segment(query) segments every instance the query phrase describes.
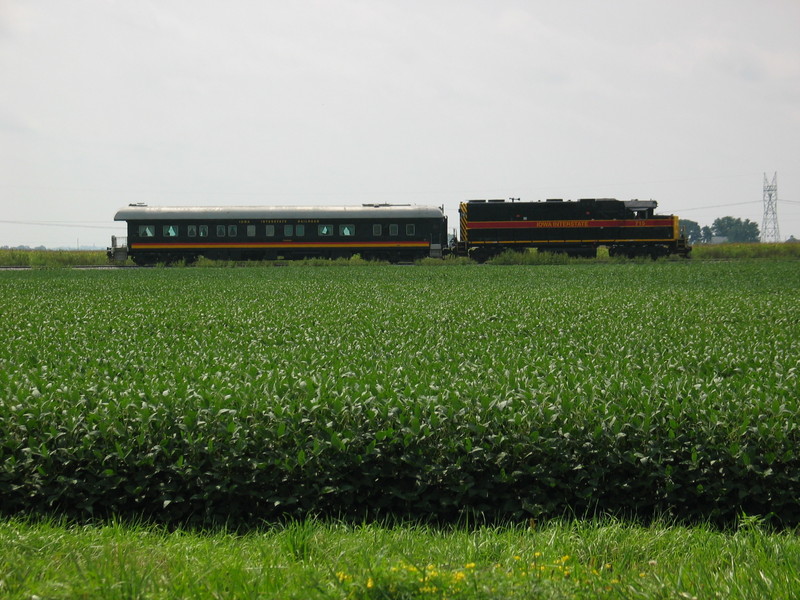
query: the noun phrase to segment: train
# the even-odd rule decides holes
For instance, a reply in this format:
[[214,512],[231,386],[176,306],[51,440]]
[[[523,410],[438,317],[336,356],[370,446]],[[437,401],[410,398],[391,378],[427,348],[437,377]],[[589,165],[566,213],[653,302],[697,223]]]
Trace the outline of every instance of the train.
[[456,252],[481,261],[508,250],[526,250],[530,248],[580,257],[596,257],[598,248],[605,245],[610,256],[645,257],[657,258],[670,255],[689,256],[691,248],[680,229],[678,216],[672,215],[663,216],[654,214],[658,203],[653,200],[636,200],[622,201],[611,198],[570,200],[556,199],[534,202],[521,202],[513,200],[474,200],[460,204],[460,239],[456,244]]
[[680,229],[677,215],[655,215],[656,201],[604,199],[550,200],[528,202],[512,199],[469,200],[459,205],[459,235],[449,234],[444,207],[389,204],[363,204],[359,206],[305,207],[238,206],[224,207],[172,207],[131,204],[118,210],[113,220],[127,223],[127,237],[113,237],[107,252],[110,260],[121,263],[129,258],[138,266],[179,262],[192,263],[201,257],[220,260],[293,260],[307,258],[346,258],[358,255],[367,260],[381,260],[393,263],[410,262],[426,257],[443,258],[449,255],[464,256],[483,262],[503,252],[536,250],[586,257],[596,256],[599,247],[606,246],[610,256],[648,256],[652,258],[673,255],[688,257],[691,249]]

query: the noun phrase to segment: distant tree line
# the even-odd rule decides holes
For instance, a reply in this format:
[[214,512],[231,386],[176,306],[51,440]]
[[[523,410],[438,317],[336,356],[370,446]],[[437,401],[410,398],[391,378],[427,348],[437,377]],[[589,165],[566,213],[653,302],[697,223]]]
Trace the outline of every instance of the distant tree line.
[[760,241],[760,233],[758,224],[749,220],[727,216],[716,219],[710,227],[706,226],[701,227],[696,221],[680,219],[678,224],[690,243],[711,243],[714,237],[723,238],[730,243],[752,243]]

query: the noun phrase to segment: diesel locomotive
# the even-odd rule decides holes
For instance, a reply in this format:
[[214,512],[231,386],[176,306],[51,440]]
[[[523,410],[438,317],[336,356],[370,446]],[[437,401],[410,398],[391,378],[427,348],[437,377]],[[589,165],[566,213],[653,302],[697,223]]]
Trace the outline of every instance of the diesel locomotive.
[[654,201],[603,199],[583,199],[576,201],[565,201],[558,199],[536,202],[520,202],[512,200],[474,200],[460,204],[460,239],[457,243],[456,251],[482,261],[506,250],[522,250],[533,248],[543,251],[565,253],[572,256],[595,257],[600,246],[606,246],[610,256],[648,256],[654,258],[675,254],[687,257],[691,249],[680,230],[678,216],[661,216],[653,214],[658,203]]
[[129,257],[138,265],[184,261],[190,263],[201,257],[228,260],[259,260],[348,257],[358,254],[364,258],[400,262],[412,261],[424,257],[440,258],[448,254],[469,256],[480,262],[508,250],[524,251],[530,248],[587,257],[596,256],[598,247],[606,246],[611,256],[648,256],[654,258],[675,254],[688,257],[691,248],[679,230],[678,217],[655,215],[656,201],[603,199],[557,200],[526,202],[511,200],[472,200],[459,205],[460,236],[448,240],[447,218],[442,207],[379,204],[333,207],[151,207],[140,203],[119,209],[114,218],[127,223],[127,238],[113,238],[108,253],[110,260],[122,261]]

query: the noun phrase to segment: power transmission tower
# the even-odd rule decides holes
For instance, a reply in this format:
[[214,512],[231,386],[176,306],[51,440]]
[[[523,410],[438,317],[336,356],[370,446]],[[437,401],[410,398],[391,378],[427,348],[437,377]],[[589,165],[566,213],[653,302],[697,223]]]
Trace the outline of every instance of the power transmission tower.
[[779,231],[777,211],[777,173],[774,174],[770,183],[765,172],[764,176],[763,195],[763,202],[764,204],[761,237],[761,242],[781,242]]

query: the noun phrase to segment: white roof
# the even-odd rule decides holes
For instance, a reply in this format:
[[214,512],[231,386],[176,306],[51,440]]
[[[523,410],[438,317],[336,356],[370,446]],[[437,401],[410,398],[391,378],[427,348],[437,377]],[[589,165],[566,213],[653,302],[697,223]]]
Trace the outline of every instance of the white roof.
[[142,205],[129,205],[118,210],[114,217],[115,221],[159,220],[205,220],[248,219],[319,219],[406,218],[440,218],[444,215],[440,208],[428,206],[376,204],[372,205],[365,204],[358,206],[340,206],[336,207],[314,206],[293,207],[289,206],[241,206],[215,207],[185,206],[161,207]]

